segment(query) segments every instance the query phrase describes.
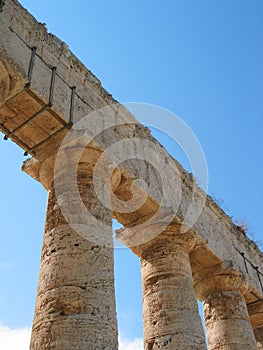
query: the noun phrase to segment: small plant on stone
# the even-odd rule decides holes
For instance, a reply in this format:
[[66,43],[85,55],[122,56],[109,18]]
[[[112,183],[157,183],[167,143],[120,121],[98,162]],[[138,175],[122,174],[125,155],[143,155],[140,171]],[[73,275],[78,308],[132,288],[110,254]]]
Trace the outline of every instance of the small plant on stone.
[[235,224],[244,234],[249,233],[249,226],[247,222],[243,219],[236,219],[234,222]]
[[262,252],[263,248],[263,241],[261,240],[256,240],[255,237],[255,233],[251,231],[251,230],[248,223],[247,223],[245,219],[236,219],[234,222],[238,229],[246,235],[259,247]]
[[213,200],[225,213],[229,213],[230,211],[228,207],[222,198],[215,197],[217,196],[215,195],[212,191],[210,195]]

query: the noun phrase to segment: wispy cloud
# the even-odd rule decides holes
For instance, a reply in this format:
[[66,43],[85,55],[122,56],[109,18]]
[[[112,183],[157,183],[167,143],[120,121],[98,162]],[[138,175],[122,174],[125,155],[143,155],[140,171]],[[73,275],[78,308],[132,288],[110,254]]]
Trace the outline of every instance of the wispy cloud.
[[120,336],[119,343],[119,350],[143,350],[143,340],[141,339],[130,340],[122,339]]
[[0,349],[7,350],[29,350],[31,329],[30,328],[12,329],[11,329],[7,327],[0,326]]
[[[31,329],[29,328],[13,329],[7,328],[9,327],[0,326],[0,349],[7,350],[29,350]],[[142,339],[138,339],[130,340],[120,337],[119,342],[119,350],[143,350],[143,343]]]

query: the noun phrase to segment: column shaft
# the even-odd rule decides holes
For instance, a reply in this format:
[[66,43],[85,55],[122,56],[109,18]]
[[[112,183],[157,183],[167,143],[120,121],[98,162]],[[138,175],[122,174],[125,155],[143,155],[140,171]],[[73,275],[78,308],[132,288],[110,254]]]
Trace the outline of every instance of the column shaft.
[[[80,350],[117,349],[117,331],[115,307],[113,255],[113,249],[106,247],[84,238],[73,230],[61,213],[56,196],[54,185],[52,185],[49,194],[45,230],[35,311],[30,350],[67,350],[71,349]],[[84,203],[96,218],[110,226],[111,221],[111,214],[109,210],[101,207],[97,201],[93,188],[91,179],[85,171],[79,171],[78,178],[79,192]],[[82,222],[73,199],[73,201],[67,204],[75,222]],[[66,191],[70,191],[71,180],[65,176],[60,177],[59,184]],[[109,235],[108,239],[111,240],[111,230],[99,233],[100,229],[94,226],[93,232],[87,232],[92,236]]]
[[256,329],[255,328],[254,332],[257,343],[258,350],[263,350],[263,327],[260,327]]
[[195,288],[198,298],[203,301],[203,306],[206,329],[209,350],[256,350],[257,348],[255,339],[250,321],[246,303],[244,295],[247,293],[249,287],[243,275],[236,271],[231,261],[227,262],[223,262],[201,271],[197,271],[194,275],[195,284]]
[[258,350],[263,350],[263,304],[262,300],[258,300],[247,305],[251,324],[254,331],[255,338],[257,342]]
[[245,300],[244,296],[238,291],[222,291],[220,292],[216,292],[206,297],[203,303],[205,321],[208,343],[209,350],[253,350],[257,349],[256,346],[252,328],[250,322]]
[[198,308],[195,294],[192,282],[192,276],[188,252],[187,248],[182,244],[176,244],[176,237],[165,238],[159,239],[141,254],[141,262],[143,293],[144,344],[146,350],[155,350],[163,349],[167,350],[206,349],[203,331],[201,321],[198,312]]

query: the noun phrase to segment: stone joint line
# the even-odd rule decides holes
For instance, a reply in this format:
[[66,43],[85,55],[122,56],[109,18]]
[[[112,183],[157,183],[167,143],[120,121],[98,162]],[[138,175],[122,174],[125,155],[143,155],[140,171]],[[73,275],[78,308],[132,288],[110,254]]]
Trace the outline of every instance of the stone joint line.
[[[16,0],[5,0],[0,17],[0,125],[5,141],[9,138],[34,157],[23,163],[23,170],[43,185],[48,192],[48,200],[37,294],[30,346],[30,350],[118,350],[118,344],[114,275],[114,260],[111,223],[114,216],[123,225],[118,237],[140,259],[143,301],[144,350],[185,350],[189,349],[210,350],[252,350],[263,349],[263,297],[262,268],[263,256],[256,245],[246,236],[201,188],[197,189],[196,198],[202,198],[205,194],[205,203],[198,219],[192,228],[182,234],[182,223],[193,194],[193,178],[167,153],[160,153],[167,161],[167,169],[175,173],[175,167],[181,180],[182,190],[177,215],[155,236],[150,235],[164,219],[165,213],[150,225],[148,219],[154,216],[162,202],[160,198],[161,188],[160,180],[146,163],[135,163],[116,167],[109,177],[115,194],[123,203],[129,201],[133,180],[142,179],[154,189],[141,207],[133,212],[122,213],[109,209],[101,203],[95,188],[93,175],[103,150],[113,144],[128,139],[136,146],[134,139],[148,140],[156,151],[161,146],[127,109],[118,109],[118,114],[112,105],[116,102],[108,92],[104,90],[99,81],[68,49],[66,45],[40,25]],[[55,170],[58,149],[72,127],[86,115],[105,106],[115,112],[114,118],[122,123],[120,128],[110,128],[109,135],[83,146],[79,137],[61,152],[62,166]],[[198,309],[197,297],[203,304],[207,340],[205,337]],[[130,238],[136,239],[142,236],[150,239],[132,246],[127,243]],[[105,112],[95,119],[95,124],[104,124],[108,116]],[[67,208],[73,223],[64,216],[61,203]],[[106,194],[105,177],[101,173],[100,183]],[[77,159],[79,163],[73,176],[71,164]],[[79,196],[75,197],[71,190],[73,181]],[[167,188],[173,189],[174,183],[169,176]],[[78,204],[80,200],[84,205],[80,211]],[[87,211],[90,215],[88,223],[86,216]]]

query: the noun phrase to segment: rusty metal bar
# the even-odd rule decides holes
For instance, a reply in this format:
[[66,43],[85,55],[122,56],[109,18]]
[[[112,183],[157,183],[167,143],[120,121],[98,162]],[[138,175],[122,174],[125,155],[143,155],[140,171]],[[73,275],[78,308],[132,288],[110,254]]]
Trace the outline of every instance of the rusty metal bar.
[[248,269],[246,259],[245,254],[243,251],[241,254],[243,257],[245,268],[248,275]]
[[28,87],[31,85],[33,72],[34,64],[36,55],[37,47],[32,47],[31,50],[31,57],[29,67],[28,74],[28,78],[29,82],[25,85]]
[[71,88],[71,97],[70,108],[69,123],[73,123],[74,114],[74,110],[75,96],[76,87],[75,86]]
[[[3,131],[5,133],[9,133],[9,131],[4,125],[0,123],[0,127]],[[4,139],[6,140],[5,137]]]
[[246,264],[247,261],[253,269],[257,271],[257,274],[263,276],[263,274],[260,270],[259,272],[259,267],[254,265],[246,256],[245,258],[245,253],[240,252],[235,246],[235,248],[237,251],[243,258]]
[[260,277],[259,267],[257,265],[255,268],[257,272],[257,274],[259,281],[262,291],[263,291],[263,286],[262,281]]
[[49,100],[48,104],[44,106],[41,110],[36,113],[31,117],[23,123],[13,130],[4,136],[5,141],[6,140],[16,132],[18,131],[33,120],[44,112],[48,110],[52,105],[53,99],[54,89],[55,83],[56,67],[53,67],[52,69],[52,73],[51,78],[49,96]]
[[50,136],[39,143],[32,148],[27,150],[27,151],[24,152],[25,157],[26,156],[31,153],[35,151],[36,149],[50,140],[52,140],[54,138],[60,133],[64,130],[66,129],[70,129],[72,127],[72,123],[70,123],[68,124],[57,131],[55,133],[51,135]]
[[49,109],[49,106],[47,105],[45,106],[39,111],[23,123],[13,130],[8,134],[5,135],[5,140],[6,140],[10,137],[16,132],[18,131],[34,119],[38,116],[44,112]]
[[49,98],[48,106],[51,107],[53,102],[54,87],[55,85],[56,69],[58,68],[54,67],[52,69],[51,81],[50,85]]
[[16,94],[9,98],[4,102],[2,106],[0,106],[0,108],[5,105],[7,105],[18,96],[25,91],[27,91],[27,86],[25,86],[20,90],[16,93]]
[[[51,113],[54,118],[64,126],[67,126],[68,124],[67,122],[58,115],[51,109],[50,108],[49,113]],[[43,102],[33,91],[34,90],[28,89],[27,92],[31,96],[40,103],[44,103]]]
[[[14,141],[18,144],[23,148],[26,149],[28,149],[28,146],[22,141],[17,137],[13,135],[13,137]],[[7,134],[10,131],[2,124],[0,124],[0,128],[4,131],[3,132]],[[8,140],[5,137],[4,135],[4,140]]]

